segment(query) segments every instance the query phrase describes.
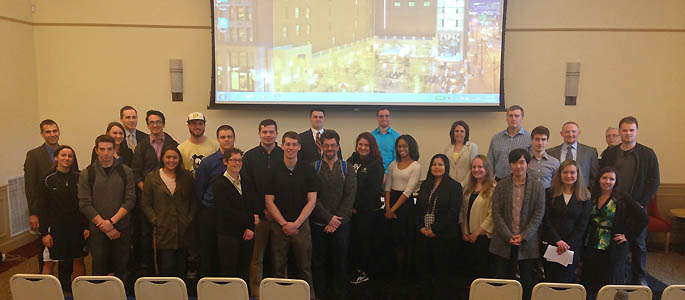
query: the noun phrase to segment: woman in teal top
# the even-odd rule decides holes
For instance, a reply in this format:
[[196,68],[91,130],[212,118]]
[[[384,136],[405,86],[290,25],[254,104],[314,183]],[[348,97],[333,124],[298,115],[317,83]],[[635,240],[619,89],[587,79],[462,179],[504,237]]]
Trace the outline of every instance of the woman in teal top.
[[583,268],[582,281],[592,299],[601,287],[608,284],[625,284],[625,268],[628,257],[629,249],[626,236],[637,232],[641,228],[647,225],[648,218],[639,205],[626,194],[613,190],[618,181],[616,169],[607,166],[599,172],[600,175],[594,184],[592,190],[592,208],[583,257]]

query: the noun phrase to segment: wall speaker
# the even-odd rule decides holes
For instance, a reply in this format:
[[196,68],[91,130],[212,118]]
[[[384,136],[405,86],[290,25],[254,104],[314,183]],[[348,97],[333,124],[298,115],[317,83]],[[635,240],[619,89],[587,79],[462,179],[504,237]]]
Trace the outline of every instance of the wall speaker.
[[172,101],[183,101],[183,67],[181,59],[170,59],[170,69],[171,87]]
[[580,62],[573,62],[567,63],[566,70],[565,95],[565,105],[576,105],[576,99],[577,101],[579,83],[580,69]]

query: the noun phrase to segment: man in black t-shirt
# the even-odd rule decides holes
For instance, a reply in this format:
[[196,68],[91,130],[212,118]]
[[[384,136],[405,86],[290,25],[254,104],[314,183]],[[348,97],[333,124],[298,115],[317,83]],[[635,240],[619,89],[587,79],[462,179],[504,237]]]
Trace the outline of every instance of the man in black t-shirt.
[[310,298],[315,299],[311,269],[311,258],[312,251],[311,232],[308,219],[315,206],[320,181],[316,175],[313,167],[298,160],[297,155],[301,147],[298,133],[290,131],[284,134],[282,140],[282,148],[284,152],[283,162],[276,165],[271,173],[265,196],[265,205],[273,219],[271,226],[271,241],[273,264],[273,277],[286,278],[288,250],[292,246],[299,273],[299,278],[307,281],[311,290]]

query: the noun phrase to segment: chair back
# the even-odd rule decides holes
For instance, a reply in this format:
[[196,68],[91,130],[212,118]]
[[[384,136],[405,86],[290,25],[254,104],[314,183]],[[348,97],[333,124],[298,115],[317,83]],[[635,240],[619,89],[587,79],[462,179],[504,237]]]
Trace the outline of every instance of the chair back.
[[229,278],[209,277],[205,277],[198,282],[197,287],[198,300],[218,300],[222,299],[243,300],[249,300],[249,294],[246,282],[240,278]]
[[10,280],[10,289],[13,300],[34,300],[38,299],[45,300],[64,300],[61,284],[57,278],[51,275],[29,274],[14,274]]
[[600,289],[596,299],[599,300],[624,300],[622,299],[631,300],[652,300],[652,292],[650,288],[645,286],[631,285],[605,285]]
[[174,277],[142,277],[137,279],[134,286],[136,300],[156,300],[160,299],[169,300],[188,300],[188,297],[185,283],[180,278]]
[[582,285],[576,284],[550,283],[539,283],[533,288],[532,295],[532,300],[544,300],[548,299],[563,300],[586,300],[586,290]]
[[685,285],[672,285],[665,288],[661,296],[661,300],[676,300],[685,299]]
[[504,300],[518,300],[522,299],[523,290],[521,284],[515,280],[494,279],[486,278],[480,278],[473,281],[470,288],[469,296],[469,300],[489,300],[493,299]]
[[259,290],[260,300],[310,300],[310,288],[307,282],[302,280],[275,278],[264,278],[261,283]]
[[79,276],[72,281],[72,289],[74,300],[126,300],[126,294],[123,282],[119,278],[112,276]]

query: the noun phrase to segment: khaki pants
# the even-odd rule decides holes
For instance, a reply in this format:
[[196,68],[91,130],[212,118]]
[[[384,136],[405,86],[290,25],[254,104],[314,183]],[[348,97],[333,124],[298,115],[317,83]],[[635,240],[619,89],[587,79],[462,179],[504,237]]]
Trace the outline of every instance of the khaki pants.
[[259,287],[263,277],[263,268],[264,256],[269,239],[272,221],[265,219],[260,219],[260,222],[255,227],[254,245],[250,268],[249,281],[251,297],[259,298]]
[[311,269],[312,249],[311,230],[308,220],[300,226],[298,234],[293,236],[287,236],[283,233],[280,225],[275,222],[271,222],[271,240],[273,267],[273,276],[279,278],[287,278],[288,250],[291,245],[293,249],[299,273],[299,279],[305,280],[310,286],[311,299],[315,299],[315,295]]

